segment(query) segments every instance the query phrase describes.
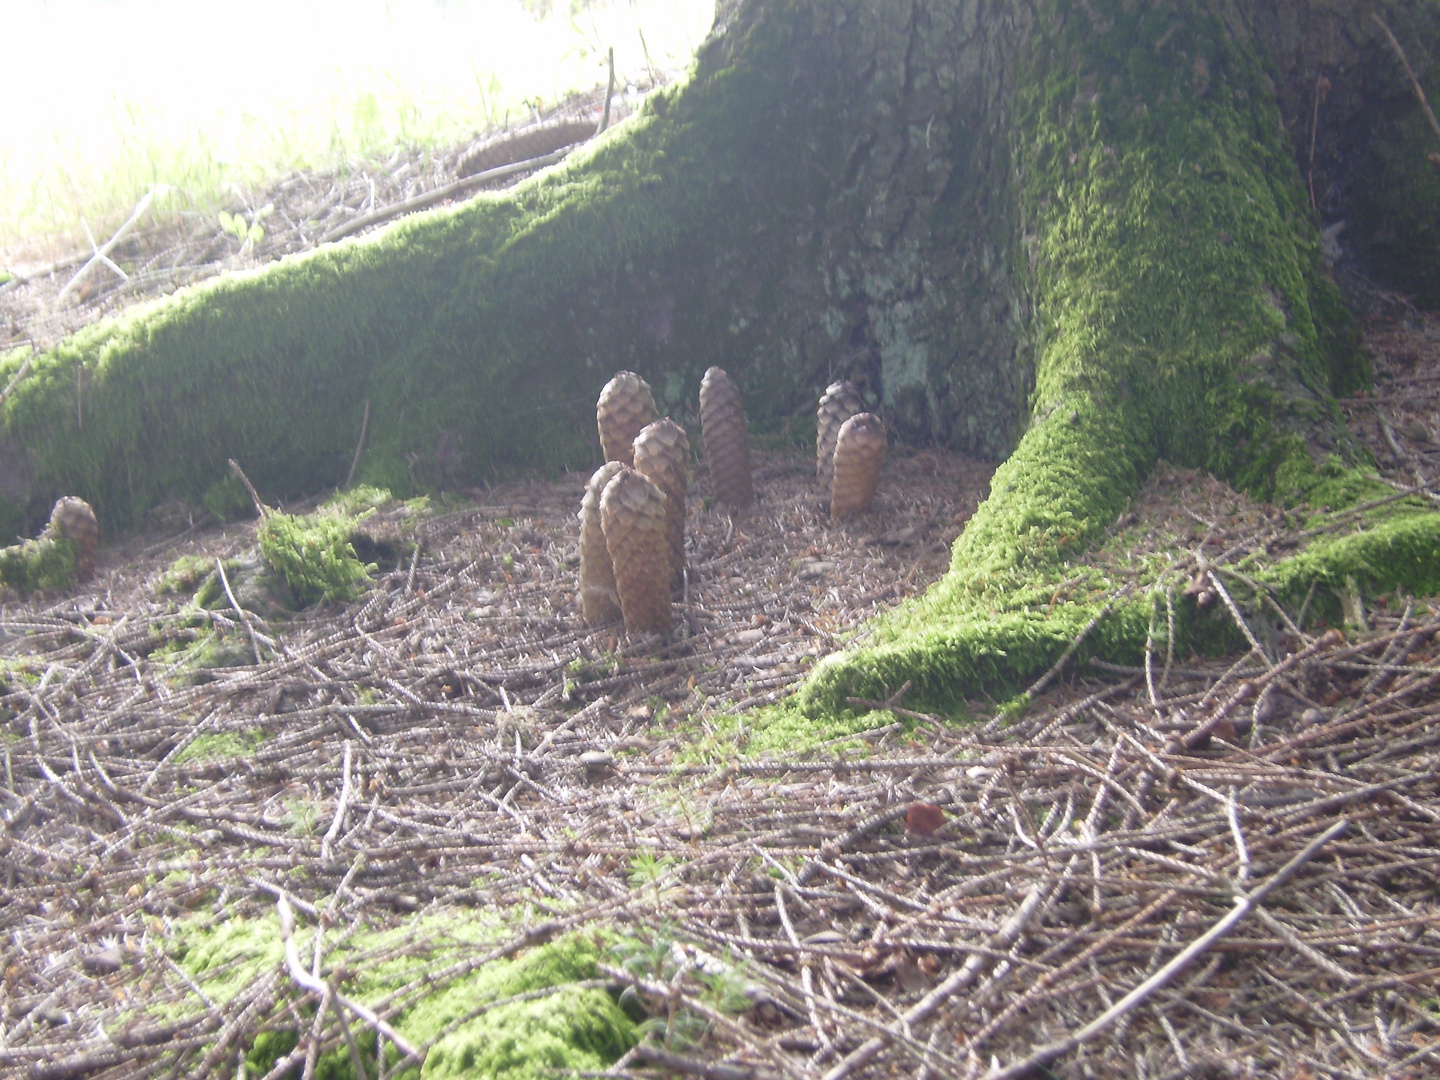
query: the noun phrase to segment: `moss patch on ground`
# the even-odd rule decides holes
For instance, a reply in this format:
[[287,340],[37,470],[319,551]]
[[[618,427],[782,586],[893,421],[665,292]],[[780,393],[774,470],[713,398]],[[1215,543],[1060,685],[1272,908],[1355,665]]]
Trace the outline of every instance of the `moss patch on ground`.
[[[479,1077],[527,1080],[574,1070],[603,1070],[621,1056],[639,1038],[636,1025],[607,990],[573,985],[596,976],[596,964],[611,944],[605,935],[574,933],[508,959],[495,960],[453,977],[404,1009],[393,1024],[413,1044],[430,1047],[423,1070],[403,1070],[398,1076],[433,1078]],[[474,912],[422,916],[399,928],[355,933],[326,948],[327,973],[344,968],[340,992],[370,1003],[415,983],[417,979],[488,952],[507,930],[501,921]],[[204,924],[199,921],[178,927],[174,951],[178,964],[218,1003],[225,1004],[260,976],[285,964],[278,918],[267,916]],[[256,1040],[246,1064],[260,1076],[297,1043],[297,1030],[269,1031]],[[351,1077],[349,1053],[343,1049],[324,1058],[324,1076]],[[314,948],[313,930],[297,930],[297,947],[306,958]],[[374,1041],[361,1039],[373,1061]],[[386,1067],[399,1063],[390,1049]]]
[[71,587],[75,581],[76,556],[72,542],[64,537],[43,536],[0,548],[0,584],[26,594],[38,590],[60,591]]

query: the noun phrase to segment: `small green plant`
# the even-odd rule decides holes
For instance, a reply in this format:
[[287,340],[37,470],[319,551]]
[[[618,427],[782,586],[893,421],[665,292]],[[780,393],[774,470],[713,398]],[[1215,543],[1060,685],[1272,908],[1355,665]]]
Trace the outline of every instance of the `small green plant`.
[[217,213],[217,220],[222,230],[239,240],[243,246],[252,247],[262,241],[265,235],[265,228],[259,223],[274,211],[274,203],[270,203],[253,212],[248,223],[242,214],[232,214],[222,209]]
[[315,835],[321,815],[321,807],[316,803],[302,798],[287,798],[284,802],[286,810],[283,819],[288,829],[297,836],[310,837]]
[[645,850],[640,852],[631,860],[628,878],[632,888],[639,889],[650,888],[654,902],[658,903],[660,897],[659,884],[678,863],[674,856],[656,856],[653,851]]
[[[670,928],[663,927],[648,939],[624,939],[613,945],[610,951],[618,966],[639,980],[673,986],[677,981],[692,977],[699,985],[698,991],[692,987],[693,996],[710,1009],[726,1013],[738,1013],[750,1007],[744,974],[728,957],[718,959],[690,951],[678,944]],[[699,1012],[676,1005],[673,999],[666,1002],[648,1001],[631,986],[622,993],[621,1003],[632,1002],[649,1011],[664,1008],[663,1012],[639,1024],[641,1034],[655,1038],[670,1047],[691,1048],[701,1043],[710,1030],[710,1023]]]

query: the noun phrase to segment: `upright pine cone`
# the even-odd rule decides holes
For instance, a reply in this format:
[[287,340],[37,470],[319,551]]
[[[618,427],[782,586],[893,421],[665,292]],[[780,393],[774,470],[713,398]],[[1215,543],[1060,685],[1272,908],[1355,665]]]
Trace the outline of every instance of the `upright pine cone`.
[[829,386],[819,400],[817,414],[817,478],[822,505],[828,505],[830,501],[834,453],[839,430],[846,420],[864,410],[863,401],[857,388],[849,381],[836,381]]
[[666,531],[666,497],[659,487],[634,470],[626,466],[606,485],[600,503],[602,525],[611,558],[627,631],[668,633],[671,626],[670,557]]
[[608,483],[626,467],[621,462],[608,462],[593,474],[586,486],[580,513],[580,599],[585,620],[593,626],[621,620],[623,616],[611,559],[602,526],[600,506],[603,491]]
[[667,536],[671,560],[671,588],[682,583],[684,567],[685,516],[687,483],[687,465],[690,452],[688,437],[682,427],[669,418],[664,418],[645,427],[636,437],[634,443],[634,468],[657,485],[667,496]]
[[649,384],[632,371],[620,371],[603,387],[597,403],[597,420],[603,452],[607,461],[619,461],[627,465],[633,465],[633,440],[642,428],[659,418]]
[[706,457],[717,497],[734,510],[742,509],[754,501],[746,422],[738,390],[726,372],[718,367],[710,367],[704,375],[700,390],[700,407],[703,439]]
[[87,502],[77,497],[63,497],[55,503],[46,532],[50,535],[64,537],[70,540],[75,550],[77,579],[83,582],[93,579],[98,542],[98,523],[93,510]]
[[878,416],[868,413],[860,413],[846,420],[839,430],[833,457],[833,479],[830,510],[832,520],[840,520],[853,514],[864,513],[870,511],[887,447],[887,431]]

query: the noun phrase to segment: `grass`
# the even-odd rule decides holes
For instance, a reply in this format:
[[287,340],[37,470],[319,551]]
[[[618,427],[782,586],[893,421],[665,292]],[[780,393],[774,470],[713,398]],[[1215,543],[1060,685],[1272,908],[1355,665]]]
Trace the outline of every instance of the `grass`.
[[615,49],[618,86],[622,91],[656,71],[683,68],[713,19],[713,0],[324,0],[303,4],[256,0],[242,7],[186,4],[177,0],[49,0],[6,12],[7,38],[18,46],[6,60],[9,85],[27,88],[31,105],[10,110],[0,132],[0,250],[15,259],[46,259],[84,239],[83,219],[98,235],[119,224],[152,185],[173,188],[154,213],[214,212],[234,198],[234,190],[297,169],[329,168],[388,154],[397,146],[439,147],[460,141],[477,132],[519,121],[571,93],[605,83],[607,49]]

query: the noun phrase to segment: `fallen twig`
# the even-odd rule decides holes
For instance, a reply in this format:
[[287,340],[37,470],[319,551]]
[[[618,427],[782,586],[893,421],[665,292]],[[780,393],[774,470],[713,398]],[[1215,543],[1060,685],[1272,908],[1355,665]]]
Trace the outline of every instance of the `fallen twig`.
[[543,156],[491,169],[450,182],[405,200],[366,213],[331,229],[319,238],[318,243],[330,243],[372,226],[460,195],[478,186],[524,172],[537,170],[559,162],[570,152],[571,147],[566,147]]
[[124,279],[125,273],[108,258],[109,254],[132,226],[147,212],[157,193],[168,189],[161,187],[152,189],[145,194],[127,219],[102,247],[96,248],[92,237],[91,242],[93,253],[90,257],[58,293],[56,299],[57,303],[63,301],[69,294],[88,274],[97,263],[105,263]]
[[1156,991],[1164,987],[1182,970],[1231,930],[1273,891],[1286,883],[1329,842],[1344,833],[1349,826],[1348,820],[1341,819],[1294,856],[1262,885],[1238,898],[1231,911],[1155,973],[1123,997],[1094,1020],[1066,1038],[1039,1048],[1026,1058],[1009,1066],[989,1071],[983,1080],[1010,1080],[1043,1068],[1079,1046],[1131,1012]]

